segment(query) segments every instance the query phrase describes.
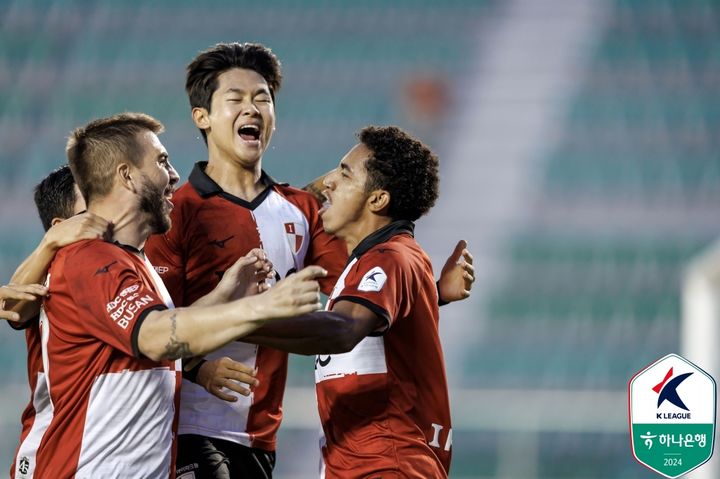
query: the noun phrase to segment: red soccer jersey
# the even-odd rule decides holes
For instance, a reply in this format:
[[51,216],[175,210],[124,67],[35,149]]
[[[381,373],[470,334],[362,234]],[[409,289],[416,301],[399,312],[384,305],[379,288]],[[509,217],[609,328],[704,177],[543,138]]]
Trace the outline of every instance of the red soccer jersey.
[[37,449],[51,417],[52,412],[45,379],[42,361],[41,343],[38,319],[36,316],[24,325],[27,348],[27,368],[30,391],[30,401],[23,412],[21,418],[22,427],[20,440],[10,472],[10,479],[32,477]]
[[319,413],[325,437],[323,452],[326,478],[446,478],[450,467],[452,432],[444,360],[438,333],[438,299],[430,260],[412,237],[412,222],[398,221],[370,235],[355,249],[328,302],[328,309],[341,300],[360,303],[388,321],[387,328],[362,340],[350,353],[316,357],[316,388]]
[[38,449],[35,476],[57,479],[75,477],[174,477],[174,430],[181,373],[177,361],[154,361],[142,357],[137,348],[138,328],[149,312],[173,306],[162,283],[140,251],[99,240],[77,242],[60,250],[51,265],[48,277],[49,291],[40,320],[44,367],[52,408],[52,417]]
[[[227,269],[238,259],[254,248],[262,247],[281,278],[311,264],[318,264],[327,269],[330,274],[320,282],[327,293],[338,277],[347,258],[344,242],[325,233],[318,213],[319,205],[316,199],[307,192],[276,183],[264,173],[262,179],[269,186],[252,203],[242,200],[222,190],[204,171],[206,163],[202,162],[196,165],[187,182],[173,196],[172,229],[164,235],[151,237],[146,245],[147,254],[161,276],[177,306],[187,306],[212,290]],[[286,382],[288,356],[286,352],[236,341],[206,356],[208,360],[228,356],[258,370],[259,386],[247,397],[225,390],[238,398],[236,402],[227,402],[216,398],[199,385],[183,380],[179,434],[194,434],[227,440],[247,446],[270,450],[275,450],[277,432],[282,416],[282,401]]]

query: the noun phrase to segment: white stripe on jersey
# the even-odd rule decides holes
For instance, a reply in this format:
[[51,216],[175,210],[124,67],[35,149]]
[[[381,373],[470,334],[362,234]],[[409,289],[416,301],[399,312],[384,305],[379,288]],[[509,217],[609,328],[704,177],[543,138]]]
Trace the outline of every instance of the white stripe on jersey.
[[38,372],[35,391],[32,398],[35,415],[30,431],[19,447],[15,462],[16,469],[15,474],[16,479],[29,479],[33,478],[36,454],[42,438],[48,427],[53,417],[53,410],[48,391],[44,372]]
[[[85,422],[76,476],[89,478],[132,477],[142,477],[153,478],[166,477],[171,465],[171,449],[168,444],[172,445],[176,372],[166,367],[159,367],[155,369],[109,373],[97,377],[92,387],[85,417]],[[122,431],[117,427],[118,417],[122,423]]]
[[[254,401],[254,393],[244,396],[226,388],[222,391],[237,398],[236,402],[228,402],[211,395],[203,387],[183,379],[181,391],[180,417],[178,434],[195,434],[227,440],[251,447],[251,439],[247,431],[250,409]],[[289,272],[303,268],[310,241],[309,223],[303,211],[275,191],[271,191],[262,203],[251,212],[259,234],[261,245],[275,269],[282,279]],[[206,359],[217,359],[227,356],[251,368],[256,368],[258,346],[234,341],[218,350],[206,355]],[[300,246],[296,251],[296,237],[303,237]],[[286,232],[286,224],[292,224],[293,234]]]
[[[315,378],[316,384],[326,380],[339,378],[351,374],[387,374],[387,368],[384,344],[384,338],[380,336],[368,336],[358,343],[353,350],[348,353],[316,356],[315,368]],[[349,272],[358,260],[354,258],[346,267],[336,284],[332,292],[326,308],[330,306],[330,301],[339,297],[345,288],[345,280]]]

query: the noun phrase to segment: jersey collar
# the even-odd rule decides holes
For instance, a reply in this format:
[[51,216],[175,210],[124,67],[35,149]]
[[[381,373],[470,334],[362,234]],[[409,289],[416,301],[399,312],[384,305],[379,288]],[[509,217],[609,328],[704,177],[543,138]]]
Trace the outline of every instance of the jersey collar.
[[414,237],[414,229],[415,225],[412,221],[404,220],[397,220],[377,230],[369,235],[360,242],[351,253],[348,263],[361,256],[373,247],[387,241],[394,236],[401,234],[408,234]]
[[232,202],[253,210],[265,199],[275,185],[281,184],[276,181],[262,169],[260,181],[267,186],[251,203],[224,191],[214,180],[207,175],[205,171],[208,164],[207,160],[196,163],[189,177],[189,182],[192,186],[202,198],[207,198],[215,195],[219,195]]

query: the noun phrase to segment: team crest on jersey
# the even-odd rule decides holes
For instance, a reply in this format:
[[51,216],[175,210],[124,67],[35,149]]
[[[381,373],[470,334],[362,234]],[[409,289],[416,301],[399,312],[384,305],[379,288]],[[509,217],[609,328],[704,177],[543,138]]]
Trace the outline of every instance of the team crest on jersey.
[[362,279],[358,287],[358,291],[373,292],[381,291],[387,279],[387,275],[381,267],[377,266],[366,273]]
[[291,249],[295,255],[298,253],[302,245],[303,240],[302,227],[299,223],[292,222],[288,222],[283,224],[285,229],[287,239]]

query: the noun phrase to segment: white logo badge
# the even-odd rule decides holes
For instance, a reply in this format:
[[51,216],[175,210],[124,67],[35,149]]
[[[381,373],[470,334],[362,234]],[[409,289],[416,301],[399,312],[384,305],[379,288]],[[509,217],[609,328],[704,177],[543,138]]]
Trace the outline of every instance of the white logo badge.
[[375,292],[380,291],[383,287],[387,279],[387,276],[381,267],[378,266],[373,268],[365,274],[363,278],[358,287],[359,291],[371,292]]

